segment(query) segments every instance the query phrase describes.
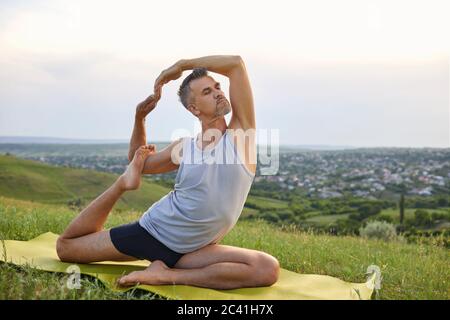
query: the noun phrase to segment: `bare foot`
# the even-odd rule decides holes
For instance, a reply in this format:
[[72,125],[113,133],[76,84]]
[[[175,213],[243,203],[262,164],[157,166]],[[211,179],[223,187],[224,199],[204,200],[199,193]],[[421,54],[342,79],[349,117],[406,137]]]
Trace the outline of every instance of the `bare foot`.
[[141,176],[144,165],[146,158],[155,152],[155,145],[144,145],[137,149],[133,158],[126,170],[119,178],[117,182],[123,190],[134,190],[139,188],[141,180]]
[[117,281],[120,286],[132,286],[136,284],[161,285],[168,284],[167,280],[164,280],[164,276],[169,268],[164,262],[159,260],[154,260],[145,270],[132,272],[129,274],[122,277]]

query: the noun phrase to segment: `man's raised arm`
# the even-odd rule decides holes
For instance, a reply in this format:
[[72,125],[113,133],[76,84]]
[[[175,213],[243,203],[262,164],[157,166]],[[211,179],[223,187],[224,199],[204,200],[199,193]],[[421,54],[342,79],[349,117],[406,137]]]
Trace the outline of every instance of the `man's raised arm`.
[[238,120],[241,126],[244,130],[256,127],[253,98],[250,83],[244,63],[241,57],[236,55],[214,55],[191,59],[184,59],[180,60],[172,66],[162,72],[155,82],[154,90],[160,94],[161,87],[168,82],[179,78],[184,70],[188,70],[196,68],[203,67],[212,72],[218,73],[228,77],[230,81],[230,101],[233,112],[232,122]]
[[156,104],[159,99],[160,95],[151,95],[136,107],[135,120],[132,135],[130,141],[128,156],[128,160],[131,162],[137,149],[141,146],[147,144],[146,139],[145,120],[147,115],[155,108]]

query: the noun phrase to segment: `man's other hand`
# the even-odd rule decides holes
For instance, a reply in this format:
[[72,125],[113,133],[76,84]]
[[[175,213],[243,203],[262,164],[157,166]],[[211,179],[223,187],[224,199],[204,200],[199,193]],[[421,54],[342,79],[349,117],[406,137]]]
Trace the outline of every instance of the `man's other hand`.
[[162,86],[169,82],[170,81],[175,80],[181,77],[183,72],[183,70],[179,62],[175,63],[175,64],[161,72],[161,73],[156,80],[154,86],[154,90],[155,94],[160,95]]
[[147,98],[136,106],[136,117],[140,119],[144,119],[156,106],[160,98],[160,94],[152,94]]

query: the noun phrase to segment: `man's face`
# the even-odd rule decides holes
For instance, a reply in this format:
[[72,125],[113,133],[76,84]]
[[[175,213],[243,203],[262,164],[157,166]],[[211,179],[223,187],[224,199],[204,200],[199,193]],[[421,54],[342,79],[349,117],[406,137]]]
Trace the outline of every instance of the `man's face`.
[[207,76],[194,80],[190,82],[191,94],[191,102],[196,108],[202,114],[208,118],[212,118],[219,117],[223,116],[227,114],[231,111],[231,106],[229,102],[221,89],[220,84],[211,77]]

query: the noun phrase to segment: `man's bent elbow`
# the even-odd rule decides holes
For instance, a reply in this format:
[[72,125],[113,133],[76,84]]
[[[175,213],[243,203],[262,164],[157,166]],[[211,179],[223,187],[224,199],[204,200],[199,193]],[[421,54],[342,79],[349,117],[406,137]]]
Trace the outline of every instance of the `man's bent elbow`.
[[228,75],[226,76],[231,76],[233,72],[237,72],[241,73],[243,71],[245,72],[246,69],[244,61],[241,57],[240,55],[234,55],[233,57],[232,55],[233,61],[232,66],[229,71],[230,71]]
[[239,55],[235,55],[234,57],[236,65],[237,66],[244,66],[244,62],[241,56]]

